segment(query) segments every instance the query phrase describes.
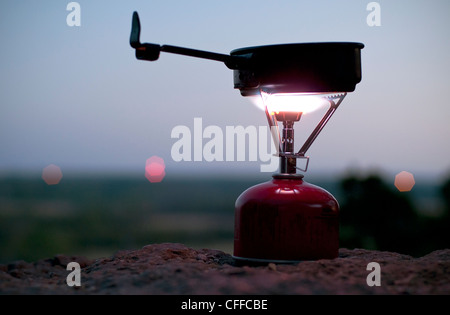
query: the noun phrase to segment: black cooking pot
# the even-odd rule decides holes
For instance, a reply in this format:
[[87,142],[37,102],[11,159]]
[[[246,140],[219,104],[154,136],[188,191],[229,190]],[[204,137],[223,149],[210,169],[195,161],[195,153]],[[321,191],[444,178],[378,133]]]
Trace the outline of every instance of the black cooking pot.
[[260,88],[269,93],[336,92],[351,92],[355,90],[355,85],[361,81],[361,61],[360,52],[364,45],[359,43],[339,42],[335,43],[309,43],[262,46],[236,49],[231,52],[231,56],[248,57],[248,66],[234,70],[234,87],[240,89],[242,96],[259,94]]

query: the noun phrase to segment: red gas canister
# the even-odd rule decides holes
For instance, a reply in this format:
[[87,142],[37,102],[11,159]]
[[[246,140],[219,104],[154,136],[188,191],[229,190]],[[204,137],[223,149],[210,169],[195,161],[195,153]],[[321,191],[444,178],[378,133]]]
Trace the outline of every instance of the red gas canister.
[[327,191],[317,186],[305,182],[301,175],[280,175],[273,175],[273,180],[252,187],[243,192],[236,201],[235,214],[235,225],[234,256],[237,260],[260,262],[288,262],[305,260],[332,259],[338,257],[339,241],[339,223],[338,219],[339,207],[337,200]]

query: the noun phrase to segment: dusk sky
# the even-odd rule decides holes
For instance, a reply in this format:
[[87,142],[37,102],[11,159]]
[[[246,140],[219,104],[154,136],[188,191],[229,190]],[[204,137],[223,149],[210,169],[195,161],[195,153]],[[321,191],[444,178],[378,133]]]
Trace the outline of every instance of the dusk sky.
[[157,62],[137,61],[129,44],[132,12],[138,10],[142,24],[141,41],[187,47],[228,54],[233,49],[250,46],[289,43],[332,41],[364,42],[365,47],[362,51],[362,80],[353,93],[349,93],[334,116],[307,153],[311,157],[308,173],[342,172],[354,168],[362,170],[377,169],[392,174],[404,171],[438,178],[450,173],[450,107],[448,103],[450,82],[450,0],[377,1],[381,9],[381,26],[369,26],[367,21],[369,1],[355,0],[333,1],[268,0],[190,1],[79,1],[81,26],[68,26],[66,19],[71,12],[65,9],[70,1],[5,0],[0,3],[0,174],[38,174],[49,164],[58,165],[65,175],[82,172],[136,174],[142,173],[147,159],[155,155],[164,159],[167,174],[186,173],[222,174],[230,172],[259,173],[262,161],[246,162],[203,162],[173,161],[171,148],[177,140],[170,137],[175,126],[186,126],[194,131],[194,118],[202,118],[203,128],[212,125],[226,130],[226,126],[267,126],[266,115],[233,89],[233,72],[219,62],[163,53]]

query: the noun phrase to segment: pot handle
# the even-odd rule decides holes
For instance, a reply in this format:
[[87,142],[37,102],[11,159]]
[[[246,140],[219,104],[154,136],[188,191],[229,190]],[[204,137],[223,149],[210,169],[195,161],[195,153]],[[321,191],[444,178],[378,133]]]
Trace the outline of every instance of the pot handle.
[[163,45],[148,43],[140,43],[140,35],[141,27],[138,13],[134,11],[132,19],[132,27],[130,37],[130,46],[136,50],[136,58],[140,60],[154,61],[158,60],[161,51],[171,53],[188,56],[224,62],[227,67],[231,69],[242,69],[248,67],[250,58],[241,56],[234,56],[199,50],[169,45]]

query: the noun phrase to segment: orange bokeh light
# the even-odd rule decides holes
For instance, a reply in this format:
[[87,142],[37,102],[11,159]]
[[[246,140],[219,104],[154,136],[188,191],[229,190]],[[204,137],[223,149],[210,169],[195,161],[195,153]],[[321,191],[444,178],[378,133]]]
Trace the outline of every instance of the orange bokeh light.
[[415,184],[415,180],[413,174],[405,171],[402,171],[395,176],[395,181],[394,183],[397,189],[401,192],[408,192],[412,190]]
[[47,185],[55,185],[59,184],[60,180],[62,179],[63,175],[60,168],[57,166],[53,164],[51,164],[44,168],[42,172],[42,178]]

